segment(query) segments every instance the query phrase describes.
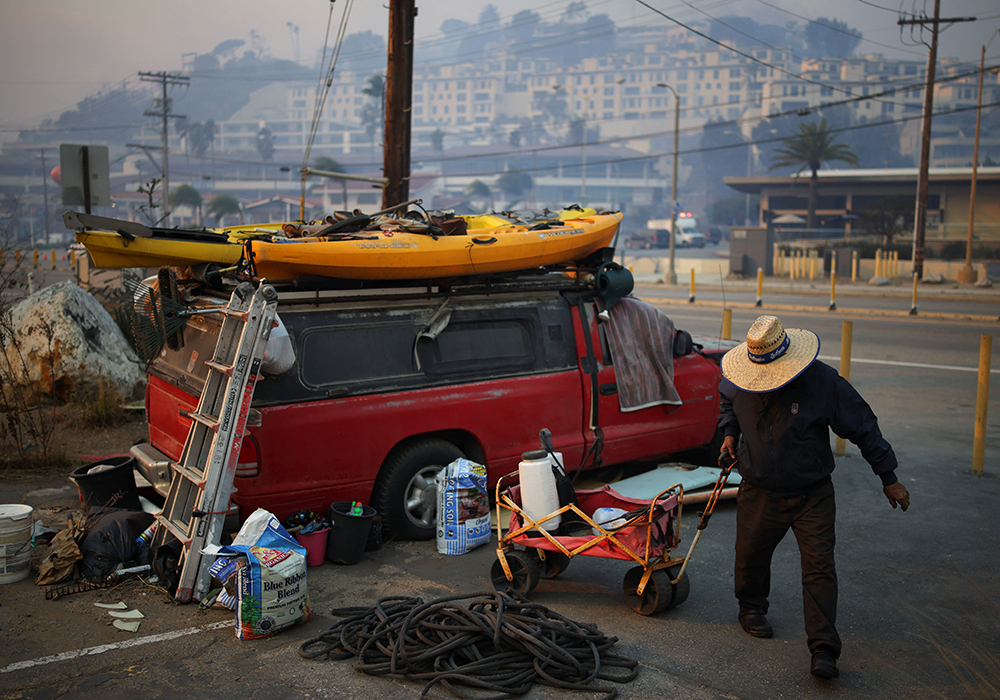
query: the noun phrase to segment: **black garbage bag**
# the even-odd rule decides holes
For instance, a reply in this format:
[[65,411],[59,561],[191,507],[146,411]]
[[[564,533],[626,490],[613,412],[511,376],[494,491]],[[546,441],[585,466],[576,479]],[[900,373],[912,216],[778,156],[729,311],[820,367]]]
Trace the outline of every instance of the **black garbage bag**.
[[154,518],[151,514],[141,511],[115,509],[108,510],[93,518],[88,525],[88,531],[80,547],[82,558],[78,565],[81,576],[88,579],[96,579],[105,578],[113,573],[118,567],[132,567],[150,564],[150,548],[144,545],[140,547],[136,541],[137,537],[154,522]]

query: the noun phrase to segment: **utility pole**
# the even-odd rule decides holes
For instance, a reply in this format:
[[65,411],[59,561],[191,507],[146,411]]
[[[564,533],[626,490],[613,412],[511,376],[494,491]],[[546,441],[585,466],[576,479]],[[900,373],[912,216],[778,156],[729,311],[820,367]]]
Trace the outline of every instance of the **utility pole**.
[[966,259],[964,267],[959,270],[957,277],[960,283],[971,284],[977,281],[978,274],[971,264],[971,253],[973,242],[979,149],[982,101],[985,54],[988,47],[999,32],[994,32],[987,44],[982,46],[980,68],[978,82],[978,95],[971,181],[970,194],[970,203],[967,234]]
[[47,181],[49,174],[47,171],[45,149],[41,148],[39,156],[41,163],[43,186],[44,226],[45,243],[49,242],[49,210]]
[[186,115],[171,114],[171,105],[172,101],[168,96],[168,87],[174,85],[188,85],[190,78],[176,73],[158,72],[139,72],[141,82],[157,82],[161,84],[162,96],[159,100],[154,99],[154,108],[160,108],[143,112],[147,116],[161,117],[162,121],[160,150],[162,151],[161,172],[163,185],[162,194],[162,218],[164,219],[169,216],[169,207],[168,200],[169,196],[168,135],[169,119],[186,119]]
[[926,75],[922,120],[921,146],[918,179],[913,250],[913,272],[919,280],[923,275],[924,252],[927,209],[926,203],[927,197],[933,99],[937,56],[938,36],[941,23],[950,24],[958,22],[975,21],[975,17],[940,18],[940,0],[934,0],[934,13],[932,18],[898,19],[898,26],[915,25],[930,25],[931,34]]
[[390,0],[389,15],[387,76],[384,106],[384,176],[388,181],[383,190],[383,210],[409,200],[413,56],[414,20],[417,13],[414,0]]

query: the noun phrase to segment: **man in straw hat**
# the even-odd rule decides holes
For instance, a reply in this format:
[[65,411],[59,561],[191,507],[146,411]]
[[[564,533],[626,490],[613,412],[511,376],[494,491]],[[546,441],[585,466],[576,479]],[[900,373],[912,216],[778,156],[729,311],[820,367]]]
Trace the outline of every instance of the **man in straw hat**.
[[893,507],[909,508],[909,494],[893,473],[898,464],[891,446],[881,435],[874,412],[856,390],[831,367],[818,360],[819,340],[813,331],[784,328],[776,316],[761,316],[750,326],[746,341],[728,352],[722,361],[720,428],[725,432],[722,453],[736,459],[742,480],[737,497],[737,529],[735,571],[735,593],[740,605],[739,622],[748,635],[771,638],[773,630],[767,619],[771,557],[790,527],[800,547],[805,625],[812,660],[810,673],[821,678],[837,678],[841,641],[836,629],[837,583],[834,556],[835,532],[835,500],[831,474],[835,466],[828,430],[856,444],[882,482],[884,494]]

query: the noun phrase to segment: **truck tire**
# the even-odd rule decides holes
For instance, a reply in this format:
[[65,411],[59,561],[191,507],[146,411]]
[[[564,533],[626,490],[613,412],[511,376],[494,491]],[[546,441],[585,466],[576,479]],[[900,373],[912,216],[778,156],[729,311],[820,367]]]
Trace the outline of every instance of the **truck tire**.
[[434,538],[436,534],[436,489],[434,478],[439,471],[456,459],[464,457],[463,452],[452,443],[436,438],[424,438],[395,449],[387,458],[381,469],[373,490],[372,504],[383,517],[383,532],[386,539],[425,540]]

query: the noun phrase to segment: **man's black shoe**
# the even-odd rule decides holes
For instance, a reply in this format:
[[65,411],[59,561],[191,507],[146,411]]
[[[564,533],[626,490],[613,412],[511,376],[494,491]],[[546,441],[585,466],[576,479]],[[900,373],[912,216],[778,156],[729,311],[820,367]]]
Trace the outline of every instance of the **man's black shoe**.
[[820,650],[812,653],[811,674],[819,678],[827,679],[838,678],[839,676],[836,660],[832,654],[824,650]]
[[764,614],[756,612],[741,612],[739,616],[739,621],[744,631],[751,636],[762,638],[769,638],[773,637],[773,629]]

